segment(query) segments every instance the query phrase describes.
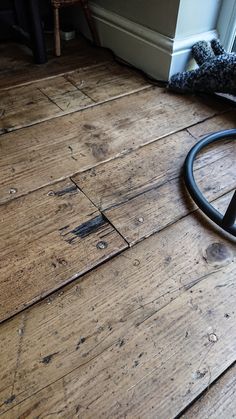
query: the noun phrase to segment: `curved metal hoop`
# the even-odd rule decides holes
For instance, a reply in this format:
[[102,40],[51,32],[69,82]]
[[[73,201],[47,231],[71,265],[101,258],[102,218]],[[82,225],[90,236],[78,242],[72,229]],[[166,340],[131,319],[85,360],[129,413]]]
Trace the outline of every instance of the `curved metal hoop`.
[[215,142],[225,139],[229,139],[236,140],[236,129],[222,131],[209,135],[205,137],[200,141],[191,149],[186,158],[184,165],[184,178],[186,186],[192,198],[201,210],[214,222],[223,229],[229,233],[236,237],[236,190],[234,193],[230,203],[224,215],[219,212],[208,202],[199,189],[197,185],[194,177],[193,168],[194,161],[198,153],[205,147]]

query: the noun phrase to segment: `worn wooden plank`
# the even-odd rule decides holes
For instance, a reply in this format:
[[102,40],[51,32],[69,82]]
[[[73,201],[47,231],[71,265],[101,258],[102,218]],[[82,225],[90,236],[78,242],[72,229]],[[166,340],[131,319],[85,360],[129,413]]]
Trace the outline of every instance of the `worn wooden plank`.
[[[93,105],[97,102],[101,102],[141,90],[150,86],[143,77],[130,70],[125,70],[118,64],[112,63],[112,64],[93,66],[76,72],[75,77],[76,83],[70,83],[70,78],[73,80],[73,73],[69,76],[60,76],[27,85],[12,88],[7,91],[0,91],[0,101],[1,105],[0,114],[0,133],[3,133],[34,124],[58,116],[67,114]],[[81,88],[78,87],[81,83]]]
[[231,419],[235,418],[236,404],[236,365],[234,364],[225,374],[204,393],[202,397],[198,400],[189,408],[185,414],[181,415],[181,419],[215,419],[224,418]]
[[[170,136],[162,139],[139,149],[129,154],[116,159],[77,175],[73,179],[101,210],[104,210],[129,200],[147,191],[179,176],[182,167],[186,156],[191,147],[196,143],[196,140],[186,132],[182,131]],[[222,146],[216,146],[214,153],[210,151],[204,153],[199,163],[202,166],[207,164],[211,161],[218,160],[224,155],[235,149],[235,144],[230,144],[226,143]],[[232,174],[235,166],[232,157],[230,161],[232,168]],[[231,114],[232,120],[236,114]]]
[[65,386],[63,380],[59,380],[53,385],[47,387],[40,392],[40,399],[38,392],[30,398],[23,401],[20,405],[13,408],[2,415],[3,418],[8,419],[15,419],[34,418],[39,417],[50,416],[62,419],[66,419],[74,417],[78,417],[75,411],[73,416],[69,416],[68,408],[66,400],[65,391]]
[[95,72],[92,67],[85,69],[80,69],[66,76],[69,81],[84,93],[97,103],[106,101],[112,98],[121,96],[135,92],[150,86],[150,83],[138,72],[117,64],[108,62],[96,68]]
[[[105,211],[104,213],[109,220],[129,243],[131,245],[144,238],[164,228],[194,210],[195,206],[187,193],[183,180],[178,178],[167,180],[162,184],[134,197],[126,202]],[[208,158],[207,164],[204,157],[199,159],[198,164],[199,168],[195,172],[195,178],[201,190],[204,194],[206,198],[210,201],[234,189],[236,185],[236,163],[232,156],[236,151],[236,145],[219,146],[212,150],[212,163]],[[220,149],[223,156],[219,159]]]
[[[49,301],[44,300],[26,311],[17,367],[9,394],[14,400],[6,405],[2,397],[2,411],[10,410],[14,405],[17,418],[30,410],[36,417],[42,409],[40,400],[44,399],[44,414],[57,410],[59,379],[64,384],[66,403],[65,417],[72,417],[79,413],[92,417],[153,417],[168,418],[176,416],[192,401],[235,360],[236,337],[235,318],[235,268],[236,249],[234,243],[219,236],[219,232],[212,231],[195,217],[188,216],[158,234],[153,236],[86,275],[82,281],[77,281],[64,289],[64,293],[55,293]],[[15,323],[8,321],[0,331],[1,336],[15,334]],[[44,389],[49,387],[50,400],[48,406]],[[6,347],[1,348],[4,363]],[[217,204],[224,205],[225,197]],[[23,315],[19,314],[14,321]]]
[[[48,80],[45,82],[40,82],[25,86],[16,87],[5,92],[0,92],[1,113],[0,124],[0,133],[8,132],[19,128],[50,119],[56,116],[62,115],[69,111],[78,110],[94,103],[93,101],[79,91],[62,77],[56,77],[58,78]],[[50,89],[53,90],[51,97],[45,93]]]
[[71,181],[64,181],[52,186],[52,190],[48,187],[39,190],[25,197],[20,198],[0,207],[1,228],[0,237],[0,252],[1,256],[0,271],[0,284],[1,288],[0,303],[0,322],[36,301],[95,266],[126,247],[126,243],[109,224],[91,203],[76,187]]
[[60,179],[85,170],[148,143],[156,140],[180,129],[203,120],[218,112],[222,105],[215,105],[204,103],[199,99],[172,95],[167,93],[162,88],[152,88],[114,101],[76,113],[45,122],[23,129],[19,132],[11,132],[0,137],[0,146],[1,150],[0,163],[1,178],[0,183],[0,202],[2,203]]
[[231,129],[235,128],[235,110],[232,110],[232,112],[227,112],[222,115],[218,115],[205,121],[199,123],[190,127],[187,129],[189,133],[195,137],[196,139],[200,139],[200,138],[212,133],[226,129]]
[[48,51],[48,62],[43,65],[35,65],[33,62],[33,58],[31,53],[27,48],[22,45],[13,43],[1,43],[0,46],[1,64],[0,77],[0,89],[6,90],[15,86],[27,84],[46,78],[64,74],[82,67],[88,67],[92,65],[107,61],[112,59],[112,55],[110,51],[100,48],[94,47],[82,37],[65,43],[62,54],[59,58],[54,55],[53,40],[49,46]]
[[[1,350],[5,350],[4,360],[1,356],[0,361],[0,366],[1,376],[0,387],[1,401],[0,406],[4,400],[4,404],[3,409],[6,410],[10,407],[15,397],[12,398],[12,392],[13,388],[12,384],[15,380],[15,376],[18,365],[19,355],[19,347],[22,337],[23,317],[22,315],[12,320],[12,332],[8,334],[9,328],[7,324],[1,324],[0,330],[1,342]],[[8,347],[10,350],[6,351]]]

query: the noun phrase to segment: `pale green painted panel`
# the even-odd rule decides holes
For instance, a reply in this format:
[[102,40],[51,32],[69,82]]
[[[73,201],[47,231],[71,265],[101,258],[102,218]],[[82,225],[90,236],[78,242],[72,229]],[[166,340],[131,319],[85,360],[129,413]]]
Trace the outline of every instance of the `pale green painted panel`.
[[186,38],[187,37],[212,30],[216,28],[217,21],[219,14],[220,8],[223,0],[180,0],[180,5],[177,25],[176,32],[176,39]]
[[123,17],[124,17],[162,34],[170,37],[174,37],[175,31],[180,0],[110,0],[93,0],[90,2],[105,8],[105,9],[118,14]]

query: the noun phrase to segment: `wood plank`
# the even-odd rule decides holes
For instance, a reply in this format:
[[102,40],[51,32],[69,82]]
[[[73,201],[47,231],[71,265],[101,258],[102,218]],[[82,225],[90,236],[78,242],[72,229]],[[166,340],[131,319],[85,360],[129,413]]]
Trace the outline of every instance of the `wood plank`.
[[[40,82],[25,86],[16,87],[5,92],[0,92],[1,113],[0,126],[0,134],[12,131],[13,130],[49,119],[64,114],[75,108],[80,109],[92,104],[94,103],[89,98],[79,91],[62,77],[59,77],[52,80],[51,79],[46,82]],[[44,91],[51,88],[55,90],[60,88],[60,93],[58,92],[57,100],[44,94]],[[44,87],[46,83],[48,87]]]
[[[107,210],[104,213],[109,220],[129,243],[131,245],[144,238],[162,229],[196,209],[186,190],[183,180],[178,178],[167,180],[162,184],[147,191],[117,206]],[[236,185],[236,162],[232,157],[236,151],[236,144],[228,145],[228,150],[223,146],[219,146],[215,149],[217,157],[212,149],[212,162],[206,162],[205,158],[199,159],[198,164],[199,168],[195,172],[195,176],[197,183],[209,202],[234,189]],[[218,160],[220,149],[222,152],[222,158]]]
[[108,62],[96,68],[95,72],[92,67],[85,69],[81,69],[65,76],[68,80],[85,94],[89,96],[94,101],[98,103],[106,101],[114,97],[117,97],[135,92],[150,86],[150,84],[141,73],[132,69],[132,70],[124,66]]
[[[59,76],[52,79],[48,79],[25,86],[15,87],[6,91],[0,91],[0,101],[1,105],[0,116],[0,133],[4,133],[36,123],[83,109],[96,103],[108,100],[150,87],[150,84],[146,82],[142,76],[117,64],[113,63],[108,63],[105,65],[94,66],[75,72],[75,79],[78,82],[73,84],[68,80],[73,79],[73,73],[69,76]],[[81,89],[78,87],[80,79]]]
[[[18,405],[1,416],[5,419],[18,419],[31,418],[44,417],[46,410],[48,417],[53,416],[57,418],[64,419],[72,418],[74,416],[69,416],[67,404],[66,400],[63,380],[60,380],[53,385],[47,387],[40,392],[40,400],[37,394],[32,396],[31,398],[27,399],[18,406]],[[78,417],[75,413],[74,417]]]
[[199,123],[190,127],[187,129],[189,133],[195,137],[196,139],[200,139],[200,138],[212,133],[226,129],[231,129],[235,128],[235,110],[232,110],[232,112],[227,112],[222,115],[218,115],[205,121]]
[[[127,201],[147,191],[179,176],[182,167],[186,156],[191,147],[196,143],[196,140],[186,132],[182,131],[164,138],[119,158],[114,159],[106,164],[95,167],[81,174],[76,175],[73,179],[91,200],[102,210],[104,210]],[[200,166],[206,165],[211,161],[220,159],[225,153],[229,153],[228,148],[235,150],[235,144],[226,142],[221,146],[216,147],[217,151],[213,152],[209,151],[204,153],[199,162]],[[235,113],[231,113],[231,124],[234,124]],[[234,163],[231,156],[231,165]],[[221,120],[224,121],[224,116]]]
[[1,228],[0,237],[0,252],[1,256],[0,271],[0,285],[1,289],[0,302],[0,321],[5,319],[67,283],[128,246],[126,243],[86,197],[81,193],[71,181],[62,181],[51,188],[47,187],[20,198],[0,207]]
[[[9,403],[9,408],[13,400],[11,399],[12,393],[12,384],[14,381],[19,358],[19,347],[22,337],[21,331],[23,326],[23,316],[20,316],[12,320],[12,333],[8,333],[9,329],[7,324],[1,324],[0,329],[0,334],[2,342],[1,345],[1,349],[5,347],[4,363],[2,358],[0,358],[0,364],[1,378],[0,385],[1,403],[4,399],[5,403],[4,410],[8,408],[7,400]],[[9,351],[5,350],[10,347]]]
[[235,418],[236,404],[236,365],[234,364],[224,375],[205,392],[201,398],[194,403],[192,407],[189,408],[185,414],[181,415],[181,419],[211,419],[224,418],[231,419]]
[[[153,236],[130,249],[85,276],[81,282],[76,281],[64,289],[64,293],[54,293],[49,303],[45,300],[26,310],[17,366],[7,400],[11,397],[11,403],[6,403],[6,399],[1,398],[1,412],[9,410],[6,417],[11,417],[11,408],[15,406],[13,417],[23,415],[28,411],[36,417],[43,408],[40,400],[44,399],[44,414],[57,410],[57,389],[63,386],[66,403],[64,417],[73,417],[79,412],[90,417],[153,417],[168,418],[176,416],[192,401],[235,360],[236,336],[235,308],[236,286],[235,282],[236,256],[235,242],[220,237],[218,231],[211,230],[195,217],[188,216],[158,234]],[[0,328],[0,346],[5,335],[15,334],[15,321],[22,318],[20,314]],[[12,350],[3,346],[1,351],[3,363]],[[2,390],[4,390],[6,377],[1,376]],[[45,388],[49,389],[50,400],[48,405]],[[225,197],[217,205],[224,205]],[[226,318],[225,312],[231,317]]]
[[1,178],[0,183],[0,202],[2,203],[41,187],[90,168],[98,164],[109,160],[190,125],[208,118],[221,110],[222,105],[203,102],[198,98],[192,98],[172,95],[167,93],[162,88],[151,88],[135,94],[79,112],[41,123],[32,127],[24,128],[19,132],[11,132],[0,137],[0,146],[1,150],[0,161]]
[[35,65],[33,62],[33,58],[31,52],[27,48],[22,45],[14,43],[4,43],[0,44],[1,65],[0,76],[0,89],[6,90],[12,87],[30,83],[46,78],[64,74],[70,71],[72,71],[81,67],[85,67],[107,61],[112,59],[112,53],[106,49],[94,47],[84,38],[80,37],[80,38],[65,43],[63,47],[63,54],[59,57],[54,56],[53,39],[49,40],[50,45],[48,45],[48,62],[42,65]]

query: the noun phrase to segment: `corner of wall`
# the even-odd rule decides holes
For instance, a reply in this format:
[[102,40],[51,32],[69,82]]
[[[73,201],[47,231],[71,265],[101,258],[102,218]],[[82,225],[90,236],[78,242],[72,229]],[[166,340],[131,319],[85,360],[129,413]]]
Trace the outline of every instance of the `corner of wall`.
[[[141,24],[101,6],[93,0],[90,5],[102,46],[110,49],[119,57],[156,79],[166,81],[175,73],[185,70],[192,66],[191,57],[191,47],[196,42],[203,39],[210,40],[218,36],[216,28],[216,24],[220,6],[222,0],[198,0],[194,5],[194,14],[190,5],[193,4],[190,0],[176,0],[173,4],[175,8],[171,31],[174,35],[171,37],[158,32],[158,27],[154,30],[148,27],[143,23]],[[89,33],[85,23],[80,15],[79,28],[84,34],[89,37]],[[202,10],[204,10],[205,18],[202,18]],[[161,9],[165,11],[164,2]],[[199,16],[195,19],[195,15]]]

